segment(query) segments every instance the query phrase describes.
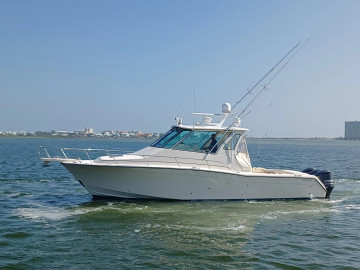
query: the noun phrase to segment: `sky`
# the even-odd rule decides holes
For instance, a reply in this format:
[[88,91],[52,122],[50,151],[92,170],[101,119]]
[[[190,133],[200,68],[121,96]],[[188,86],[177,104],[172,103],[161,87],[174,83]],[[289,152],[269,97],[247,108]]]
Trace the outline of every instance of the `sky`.
[[[220,113],[222,104],[226,102],[234,104],[296,44],[311,38],[252,105],[248,108],[248,113],[242,120],[242,126],[250,129],[248,136],[265,137],[343,137],[345,121],[360,120],[360,0],[224,0],[220,1],[206,0],[106,0],[53,0],[1,0],[0,5],[0,131],[21,131],[82,130],[87,126],[98,132],[105,130],[139,130],[145,132],[165,132],[175,123],[174,118],[183,115],[184,123],[193,124],[192,112]],[[246,106],[245,102],[239,104],[240,109]]]

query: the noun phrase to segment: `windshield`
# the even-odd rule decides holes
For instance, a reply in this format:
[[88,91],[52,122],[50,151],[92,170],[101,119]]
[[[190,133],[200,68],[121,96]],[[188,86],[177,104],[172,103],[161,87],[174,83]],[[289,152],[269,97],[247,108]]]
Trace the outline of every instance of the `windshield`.
[[191,130],[181,130],[183,131],[178,131],[177,134],[167,141],[163,146],[163,147],[168,149],[171,148],[185,137],[190,131]]
[[179,150],[185,151],[211,153],[216,153],[219,147],[222,143],[224,139],[224,131],[194,131],[181,129],[177,128],[173,128],[157,141],[150,146],[156,147]]

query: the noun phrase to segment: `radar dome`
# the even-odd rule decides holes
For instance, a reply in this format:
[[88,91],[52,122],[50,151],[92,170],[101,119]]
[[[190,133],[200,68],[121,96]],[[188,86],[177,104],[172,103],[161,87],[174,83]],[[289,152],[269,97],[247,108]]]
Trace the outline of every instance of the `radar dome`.
[[231,107],[230,103],[224,103],[222,106],[222,112],[225,113],[231,113]]

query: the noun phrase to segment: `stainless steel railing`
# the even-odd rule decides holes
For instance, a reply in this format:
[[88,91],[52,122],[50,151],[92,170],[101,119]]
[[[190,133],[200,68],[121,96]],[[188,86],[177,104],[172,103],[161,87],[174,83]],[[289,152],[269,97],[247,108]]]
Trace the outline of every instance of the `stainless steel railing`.
[[[40,146],[46,156],[44,157],[50,159],[55,159],[52,161],[56,161],[56,159],[62,159],[82,161],[88,161],[92,164],[94,164],[94,159],[91,159],[91,153],[97,152],[105,154],[109,158],[108,162],[112,162],[117,165],[125,165],[129,164],[133,165],[135,164],[142,165],[145,163],[147,167],[158,166],[164,166],[164,164],[180,168],[207,169],[212,170],[210,169],[226,170],[232,172],[239,172],[234,168],[230,166],[232,165],[223,162],[209,159],[204,156],[204,158],[173,157],[165,156],[139,155],[135,155],[141,157],[141,159],[117,159],[125,154],[130,154],[131,156],[131,151],[118,150],[98,149],[91,149],[69,148],[60,148],[60,152],[62,153],[63,157],[57,156],[51,157],[51,156],[46,148],[42,146]],[[71,152],[75,152],[82,153],[82,155],[76,155],[76,159],[68,153]],[[40,153],[41,149],[39,152],[40,158],[42,158]],[[97,155],[98,157],[102,155]]]

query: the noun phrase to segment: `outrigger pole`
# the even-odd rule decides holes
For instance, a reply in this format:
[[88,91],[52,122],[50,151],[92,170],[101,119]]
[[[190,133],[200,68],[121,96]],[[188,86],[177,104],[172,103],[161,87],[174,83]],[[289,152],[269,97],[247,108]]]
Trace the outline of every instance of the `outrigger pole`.
[[251,91],[255,89],[270,73],[272,73],[275,68],[282,62],[287,58],[287,56],[297,48],[301,42],[302,41],[300,41],[279,61],[256,83],[240,100],[236,102],[234,106],[231,108],[233,109],[246,97],[251,93]]
[[[296,54],[310,39],[309,37],[306,42],[301,45],[293,54],[281,67],[271,78],[250,102],[235,118],[230,125],[229,125],[224,134],[226,134],[235,123],[241,116],[246,110],[257,98],[266,88],[271,82],[282,70],[290,61]],[[246,97],[267,77],[295,50],[301,43],[301,41],[300,41],[279,61],[248,91],[240,100],[236,102],[234,106],[231,108],[233,109]],[[215,147],[217,146],[218,142],[217,142],[210,151],[206,154],[205,159],[206,159],[208,155],[212,152]]]
[[[271,82],[285,67],[292,59],[296,54],[310,39],[310,38],[300,46],[288,59],[279,69],[271,78],[271,79],[264,84],[259,92],[249,103],[241,112],[237,117],[241,117],[241,116],[246,110],[257,98],[263,91],[267,89],[267,87]],[[276,64],[252,89],[255,87],[271,73],[287,56],[302,42],[299,42],[293,49]],[[248,95],[251,90],[236,104],[236,105],[243,99],[244,99],[246,95]],[[230,126],[233,125],[236,120],[236,117],[235,120]]]

